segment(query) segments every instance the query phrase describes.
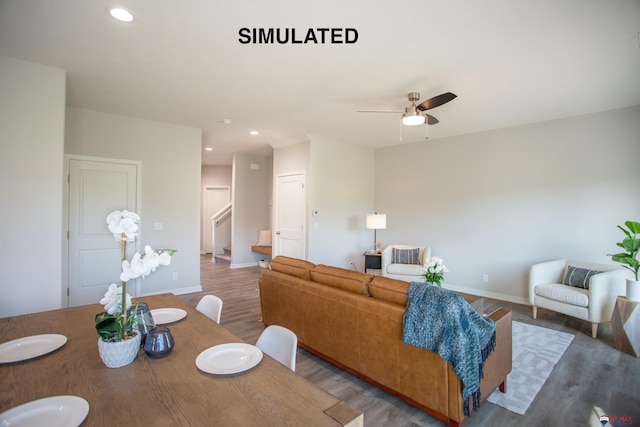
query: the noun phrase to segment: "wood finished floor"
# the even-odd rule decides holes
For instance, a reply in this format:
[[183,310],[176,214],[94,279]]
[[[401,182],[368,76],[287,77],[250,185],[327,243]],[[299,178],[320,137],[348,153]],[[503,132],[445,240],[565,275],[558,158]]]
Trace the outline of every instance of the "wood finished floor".
[[[538,319],[532,319],[530,307],[486,298],[483,306],[486,314],[501,306],[512,310],[514,320],[574,334],[575,338],[524,416],[519,415],[485,401],[477,414],[464,423],[464,427],[576,426],[600,426],[599,415],[634,417],[635,424],[640,425],[640,359],[615,350],[610,323],[600,325],[597,341],[590,338],[590,323],[539,308]],[[356,377],[299,348],[297,358],[297,373],[365,413],[364,426],[444,426],[442,422]],[[211,255],[201,256],[201,281],[203,292],[179,296],[194,307],[204,294],[215,294],[224,300],[221,324],[246,341],[254,343],[263,329],[261,318],[258,288],[259,268],[230,269],[227,265],[210,263]]]

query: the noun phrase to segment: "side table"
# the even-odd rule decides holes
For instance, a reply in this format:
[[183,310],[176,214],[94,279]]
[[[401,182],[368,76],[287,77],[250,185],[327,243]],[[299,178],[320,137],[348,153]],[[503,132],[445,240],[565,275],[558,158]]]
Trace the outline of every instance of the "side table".
[[640,357],[640,302],[632,301],[623,296],[618,296],[616,302],[613,312],[611,321],[615,347],[619,350],[632,355],[636,357]]
[[381,253],[375,252],[364,252],[365,262],[365,270],[364,268],[365,274],[369,270],[377,270],[371,273],[374,275],[381,275]]

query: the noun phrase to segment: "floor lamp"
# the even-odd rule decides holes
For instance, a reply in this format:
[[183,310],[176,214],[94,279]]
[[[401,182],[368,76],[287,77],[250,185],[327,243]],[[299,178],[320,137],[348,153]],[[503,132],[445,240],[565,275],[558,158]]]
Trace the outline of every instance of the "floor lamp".
[[386,214],[378,214],[377,212],[373,214],[367,214],[366,219],[366,229],[374,229],[374,247],[375,251],[380,252],[381,244],[380,242],[377,242],[377,234],[376,236],[377,229],[386,229]]

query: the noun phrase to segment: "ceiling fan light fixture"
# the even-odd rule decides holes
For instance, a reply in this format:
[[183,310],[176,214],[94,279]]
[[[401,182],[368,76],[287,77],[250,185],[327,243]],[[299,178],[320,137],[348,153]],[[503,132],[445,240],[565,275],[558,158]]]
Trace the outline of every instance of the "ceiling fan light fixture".
[[417,112],[414,108],[409,107],[405,109],[405,112],[402,117],[402,124],[409,126],[413,126],[420,125],[425,123],[425,116]]

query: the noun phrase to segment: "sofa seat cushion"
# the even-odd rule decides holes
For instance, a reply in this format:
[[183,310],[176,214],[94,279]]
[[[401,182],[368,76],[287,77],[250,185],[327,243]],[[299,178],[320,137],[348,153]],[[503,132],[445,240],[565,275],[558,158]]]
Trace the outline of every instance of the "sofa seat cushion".
[[424,274],[424,270],[422,265],[410,264],[400,264],[392,263],[387,266],[387,273],[393,274],[404,275],[419,276]]
[[306,260],[297,259],[283,256],[278,256],[271,260],[269,264],[271,270],[294,276],[304,280],[311,280],[310,272],[316,265]]
[[324,265],[318,265],[310,272],[312,281],[362,295],[369,296],[368,284],[371,280],[372,276],[362,272]]
[[379,276],[375,276],[368,286],[369,292],[371,297],[379,299],[403,306],[406,306],[407,302],[407,295],[410,283],[405,281]]
[[542,284],[535,287],[535,294],[545,298],[581,307],[588,307],[589,303],[589,294],[587,290],[575,287],[567,286],[563,284]]

